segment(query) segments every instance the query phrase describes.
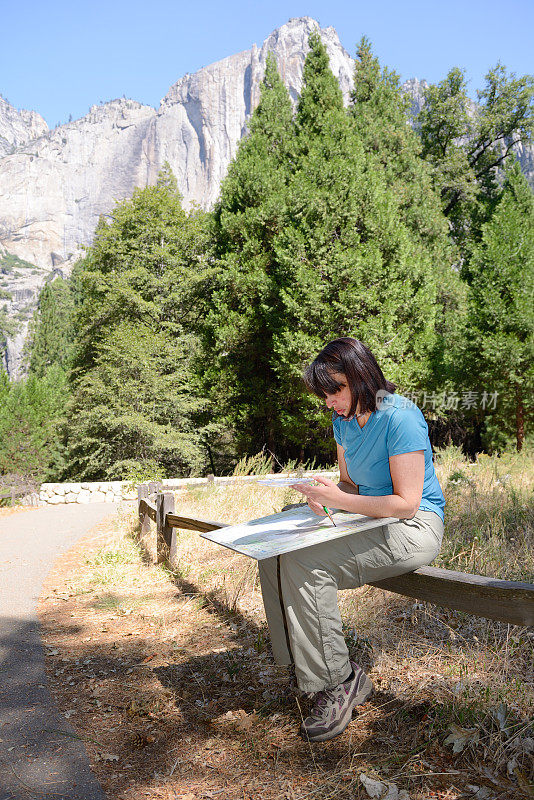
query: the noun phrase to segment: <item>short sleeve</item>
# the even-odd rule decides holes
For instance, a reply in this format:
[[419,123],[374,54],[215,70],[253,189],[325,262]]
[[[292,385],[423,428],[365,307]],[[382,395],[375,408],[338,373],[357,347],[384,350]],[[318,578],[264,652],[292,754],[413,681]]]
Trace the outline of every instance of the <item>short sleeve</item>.
[[333,413],[332,417],[333,431],[335,440],[340,446],[344,447],[339,415]]
[[419,409],[396,409],[390,419],[386,441],[388,457],[392,456],[420,450],[426,450],[429,442],[428,435],[428,427],[422,414]]

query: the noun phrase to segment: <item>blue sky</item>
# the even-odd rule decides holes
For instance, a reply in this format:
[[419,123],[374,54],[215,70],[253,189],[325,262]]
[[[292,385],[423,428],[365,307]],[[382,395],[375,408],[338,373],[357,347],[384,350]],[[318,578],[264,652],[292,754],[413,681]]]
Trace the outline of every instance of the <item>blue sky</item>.
[[354,56],[356,43],[364,33],[370,39],[381,62],[399,72],[402,78],[416,77],[434,82],[441,80],[452,66],[465,68],[472,96],[482,87],[484,74],[499,61],[516,74],[534,73],[532,34],[534,27],[534,0],[402,0],[344,0],[273,0],[268,4],[239,0],[188,2],[165,0],[27,0],[23,3],[1,0],[2,40],[0,48],[0,93],[16,107],[37,110],[51,126],[84,115],[91,106],[123,95],[156,107],[172,84],[184,75],[234,53],[262,43],[269,33],[292,17],[311,16],[323,26],[335,26],[343,46]]

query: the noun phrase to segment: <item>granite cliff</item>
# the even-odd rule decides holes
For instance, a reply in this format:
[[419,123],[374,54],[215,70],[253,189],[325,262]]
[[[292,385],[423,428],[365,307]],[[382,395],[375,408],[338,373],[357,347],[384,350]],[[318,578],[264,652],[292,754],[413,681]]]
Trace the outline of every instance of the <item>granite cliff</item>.
[[[115,201],[130,196],[134,187],[154,182],[161,165],[167,160],[175,173],[186,204],[194,202],[207,207],[215,200],[221,180],[246,128],[246,122],[258,101],[267,53],[272,51],[293,98],[297,97],[301,87],[303,66],[310,31],[318,26],[311,18],[294,19],[270,35],[259,50],[256,46],[183,77],[172,86],[157,110],[124,98],[93,107],[83,118],[27,138],[0,159],[0,240],[9,252],[45,268],[52,268],[72,258],[82,244],[90,242],[99,215],[111,211]],[[333,27],[320,31],[329,53],[332,67],[347,97],[350,90],[353,68],[351,58],[341,45]],[[13,109],[7,108],[4,127],[8,128]],[[16,142],[14,128],[10,141]]]

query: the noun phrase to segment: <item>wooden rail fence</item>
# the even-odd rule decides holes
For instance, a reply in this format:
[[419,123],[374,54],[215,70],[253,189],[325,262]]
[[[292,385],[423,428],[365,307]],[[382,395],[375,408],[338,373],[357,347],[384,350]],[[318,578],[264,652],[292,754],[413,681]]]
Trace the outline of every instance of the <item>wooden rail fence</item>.
[[[422,567],[412,572],[370,584],[379,588],[436,604],[440,606],[515,625],[526,626],[534,625],[534,584],[525,582],[504,580],[432,567]],[[156,483],[138,486],[139,517],[142,535],[150,533],[150,521],[156,522],[158,562],[167,558],[172,566],[176,561],[176,529],[204,532],[226,527],[225,523],[175,514],[174,492],[161,490]]]
[[21,488],[13,486],[7,487],[0,484],[0,506],[2,505],[2,501],[9,501],[11,506],[14,506],[17,498],[29,496],[29,504],[32,505],[36,504],[38,499],[38,494],[33,490],[26,488]]

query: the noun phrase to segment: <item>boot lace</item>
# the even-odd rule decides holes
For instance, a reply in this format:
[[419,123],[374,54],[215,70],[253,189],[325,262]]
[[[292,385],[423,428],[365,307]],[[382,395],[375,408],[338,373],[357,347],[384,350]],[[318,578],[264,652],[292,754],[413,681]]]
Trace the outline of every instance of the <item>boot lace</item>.
[[311,708],[310,716],[318,720],[322,718],[327,707],[332,704],[335,704],[336,700],[336,694],[335,689],[326,689],[318,692],[315,699],[312,709]]

